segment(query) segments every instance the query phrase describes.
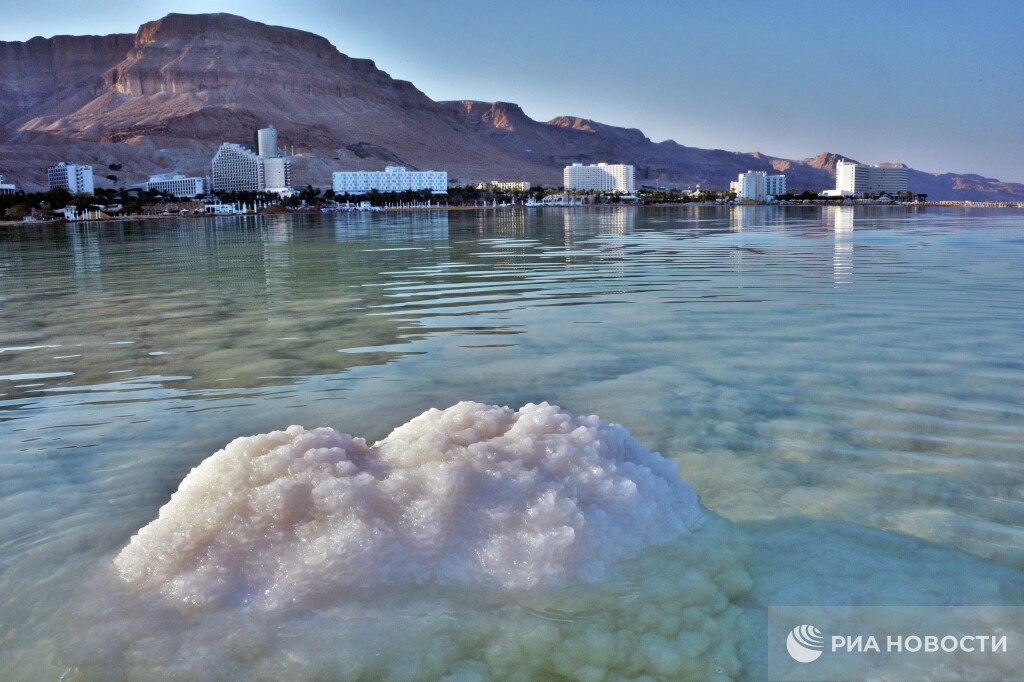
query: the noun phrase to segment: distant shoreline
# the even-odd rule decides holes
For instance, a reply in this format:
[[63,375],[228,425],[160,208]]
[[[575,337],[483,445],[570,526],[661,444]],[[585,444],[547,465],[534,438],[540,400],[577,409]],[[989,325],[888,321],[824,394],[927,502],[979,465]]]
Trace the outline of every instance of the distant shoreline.
[[[567,209],[658,208],[681,208],[686,207],[709,208],[725,208],[759,206],[784,209],[835,206],[852,208],[877,207],[923,207],[977,209],[1024,209],[1024,203],[995,202],[991,203],[970,202],[955,203],[926,202],[907,204],[876,204],[802,203],[733,205],[690,202],[685,203],[629,204],[588,204],[568,206],[526,206],[522,205],[506,206],[447,206],[393,207],[383,208],[375,213],[433,211],[491,211],[558,208]],[[311,210],[307,211],[290,211],[285,213],[207,214],[138,215],[79,221],[57,220],[18,221],[0,220],[0,227],[50,226],[76,224],[114,223],[134,221],[149,221],[183,219],[205,219],[251,217],[266,217],[290,215],[332,215],[352,213],[369,213],[365,211],[345,211],[325,212]]]

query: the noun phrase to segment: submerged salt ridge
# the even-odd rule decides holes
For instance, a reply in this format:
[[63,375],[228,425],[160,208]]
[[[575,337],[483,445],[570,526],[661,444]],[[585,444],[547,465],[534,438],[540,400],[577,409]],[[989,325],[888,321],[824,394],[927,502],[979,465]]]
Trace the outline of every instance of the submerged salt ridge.
[[575,416],[547,403],[526,405],[519,411],[464,401],[445,410],[428,410],[371,447],[364,440],[325,427],[309,430],[299,427],[235,440],[191,471],[155,520],[140,531],[114,561],[117,572],[131,585],[158,592],[176,604],[195,606],[243,605],[264,610],[310,603],[348,593],[419,584],[517,591],[599,581],[613,564],[637,557],[645,548],[679,539],[701,524],[704,517],[694,491],[680,479],[676,465],[643,447],[623,428],[592,416]]

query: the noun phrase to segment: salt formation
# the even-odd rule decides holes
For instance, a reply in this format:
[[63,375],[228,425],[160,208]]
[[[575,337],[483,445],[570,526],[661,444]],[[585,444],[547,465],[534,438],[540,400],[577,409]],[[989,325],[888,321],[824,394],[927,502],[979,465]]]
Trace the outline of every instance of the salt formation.
[[65,646],[64,659],[83,677],[317,679],[528,679],[556,675],[577,679],[730,679],[741,671],[734,651],[739,609],[731,603],[751,586],[745,568],[746,543],[727,524],[704,511],[671,462],[639,445],[626,430],[593,416],[577,417],[549,404],[525,405],[520,411],[465,402],[443,411],[429,410],[373,445],[328,428],[309,430],[299,427],[236,440],[192,470],[154,521],[142,529],[113,561],[121,587],[102,586],[87,607],[96,626]]
[[154,522],[142,529],[114,561],[121,576],[133,585],[157,589],[167,597],[190,605],[225,604],[275,607],[348,588],[359,590],[390,584],[447,584],[518,589],[600,579],[609,564],[636,556],[645,546],[665,543],[695,528],[703,518],[695,493],[679,478],[675,465],[642,447],[622,427],[605,424],[597,416],[577,417],[548,404],[528,405],[519,411],[464,402],[443,411],[433,409],[410,421],[370,448],[363,440],[326,428],[307,430],[301,427],[238,439],[200,464],[185,479]]

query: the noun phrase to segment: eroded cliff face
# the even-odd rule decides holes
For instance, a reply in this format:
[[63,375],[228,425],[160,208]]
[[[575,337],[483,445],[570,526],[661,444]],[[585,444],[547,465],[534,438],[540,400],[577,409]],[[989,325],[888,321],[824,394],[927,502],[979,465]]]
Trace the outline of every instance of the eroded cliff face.
[[342,54],[324,38],[311,33],[288,28],[269,26],[227,14],[199,15],[172,14],[141,26],[125,59],[105,74],[105,81],[115,92],[129,97],[206,92],[254,89],[315,96],[356,96],[366,98],[400,99],[406,105],[421,105],[433,103],[409,83],[392,79],[368,59],[354,59]]
[[[471,133],[447,108],[434,102],[408,82],[394,79],[369,60],[349,58],[320,36],[293,29],[269,26],[228,14],[193,15],[173,14],[142,26],[114,64],[97,65],[85,95],[55,107],[36,107],[15,126],[23,133],[44,133],[77,141],[150,144],[163,149],[209,145],[211,158],[215,146],[224,141],[247,142],[257,128],[273,123],[279,130],[283,147],[309,157],[336,161],[337,168],[381,168],[386,163],[398,163],[414,168],[445,168],[453,178],[469,181],[478,175],[491,176],[500,169],[524,165],[533,176],[554,172],[508,156],[506,151]],[[326,180],[312,177],[300,179],[321,184]]]
[[22,119],[43,114],[55,115],[70,113],[101,93],[104,88],[103,72],[123,60],[134,43],[134,36],[127,34],[115,34],[106,36],[57,36],[50,38],[37,37],[24,42],[0,42],[0,125],[16,124]]
[[[120,60],[103,71],[100,83],[89,89],[93,97],[60,117],[48,112],[22,123],[21,128],[101,141],[128,141],[148,135],[166,139],[211,140],[247,139],[251,124],[263,125],[275,119],[285,129],[290,121],[314,130],[329,128],[345,119],[373,109],[436,110],[438,106],[409,83],[393,79],[368,60],[347,58],[323,38],[307,32],[268,26],[228,14],[199,15],[173,14],[142,26]],[[313,139],[314,144],[330,143],[328,139]]]

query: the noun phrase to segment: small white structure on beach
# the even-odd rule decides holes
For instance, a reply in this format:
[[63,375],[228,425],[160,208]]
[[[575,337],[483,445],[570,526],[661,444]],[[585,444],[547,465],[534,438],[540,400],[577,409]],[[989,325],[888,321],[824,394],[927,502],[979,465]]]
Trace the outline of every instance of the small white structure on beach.
[[[236,203],[225,204],[221,203],[212,203],[204,205],[204,213],[211,215],[241,215],[250,212],[247,206]],[[253,212],[256,212],[254,207]]]

